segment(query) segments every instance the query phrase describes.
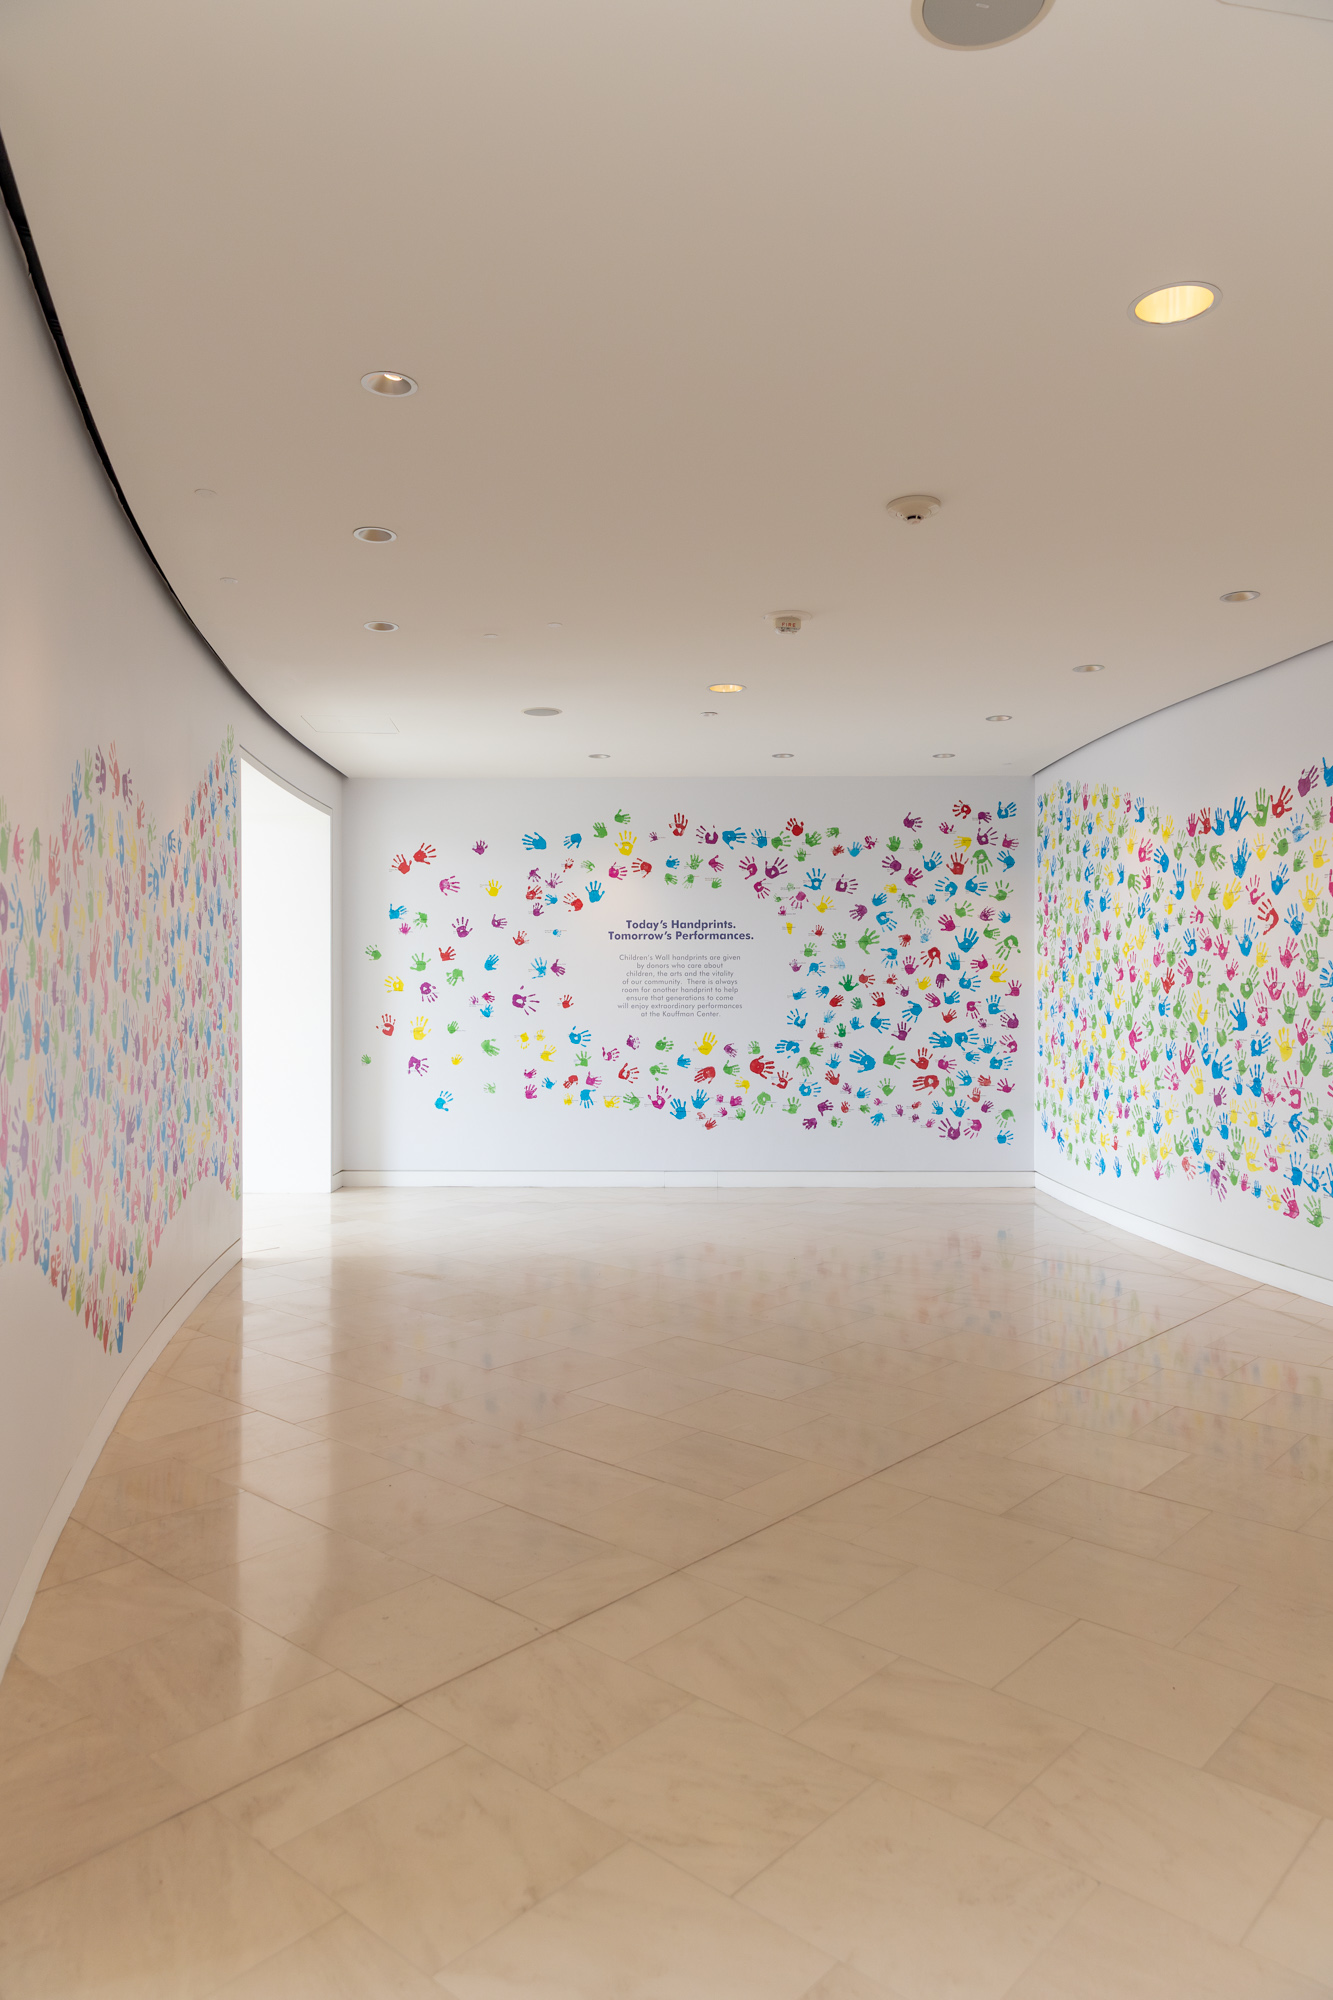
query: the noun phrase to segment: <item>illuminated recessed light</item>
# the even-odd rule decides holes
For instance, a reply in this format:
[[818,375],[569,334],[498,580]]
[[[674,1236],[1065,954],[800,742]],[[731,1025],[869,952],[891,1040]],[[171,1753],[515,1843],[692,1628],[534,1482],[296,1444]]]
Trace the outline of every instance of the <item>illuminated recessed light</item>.
[[938,761],[953,760],[957,753],[944,752],[942,753],[932,753],[933,760]]
[[1230,603],[1247,602],[1257,599],[1261,594],[1256,590],[1250,589],[1242,589],[1228,592],[1222,595],[1221,601]]
[[1171,325],[1194,319],[1210,310],[1221,296],[1218,287],[1196,280],[1163,287],[1142,296],[1133,303],[1131,312],[1140,322],[1156,325]]
[[391,543],[397,539],[396,532],[380,526],[360,526],[354,530],[354,537],[366,543],[375,544]]
[[1004,723],[1013,719],[1011,715],[1006,713],[996,713],[987,716],[985,719],[989,722],[996,723]]
[[554,630],[558,630],[562,629],[562,621],[548,621],[547,629]]
[[1073,666],[1072,671],[1077,674],[1086,675],[1096,674],[1104,671],[1104,663],[1084,663]]
[[795,753],[771,753],[774,760],[792,760]]
[[609,761],[610,753],[588,753],[590,761]]
[[559,708],[542,706],[525,707],[523,713],[529,716],[543,718],[557,716],[562,712]]
[[718,683],[709,685],[709,691],[718,694],[736,694],[744,691],[744,684],[730,683]]
[[396,623],[389,621],[368,621],[363,628],[368,631],[376,633],[389,633],[399,629]]
[[385,371],[373,371],[361,377],[361,386],[372,394],[394,397],[408,396],[416,392],[418,386],[415,380],[401,373]]

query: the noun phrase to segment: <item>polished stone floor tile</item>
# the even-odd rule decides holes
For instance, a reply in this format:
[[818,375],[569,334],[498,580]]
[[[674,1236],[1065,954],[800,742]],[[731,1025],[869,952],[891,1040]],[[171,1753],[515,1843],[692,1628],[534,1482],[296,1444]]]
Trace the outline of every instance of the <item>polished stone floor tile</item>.
[[777,2000],[1333,2000],[1333,1310],[1230,1276],[1020,1190],[380,1190],[247,1202],[247,1254],[168,1343],[120,1417],[50,1561],[0,1690],[0,1994],[63,2000]]
[[691,1702],[691,1694],[592,1648],[554,1634],[455,1679],[414,1701],[413,1711],[537,1785],[551,1787]]
[[984,1686],[993,1686],[1075,1621],[1068,1615],[920,1567],[904,1574],[832,1621],[835,1629]]
[[688,1708],[639,1733],[556,1787],[559,1795],[619,1833],[646,1846],[713,1887],[732,1893],[866,1787],[868,1778],[806,1746],[701,1702]]
[[275,1850],[301,1876],[348,1911],[421,1970],[432,1973],[621,1844],[620,1836],[576,1807],[525,1780],[467,1746],[407,1777]]
[[1312,1815],[1159,1755],[1088,1731],[991,1822],[994,1829],[1021,1844],[1195,1924],[1227,1942],[1238,1943],[1305,1844],[1316,1823]]
[[1029,1704],[928,1667],[899,1658],[805,1721],[794,1733],[797,1739],[893,1787],[984,1825],[1078,1737],[1079,1727]]
[[626,1845],[446,1968],[438,1983],[456,2000],[702,2000],[725,1995],[728,2000],[805,2000],[820,1990],[816,1984],[830,1957],[649,1851]]
[[1088,1876],[927,1803],[877,1783],[833,1817],[742,1890],[740,1901],[862,1972],[901,1991],[908,2000],[964,1993],[972,2000],[998,2000],[1093,1891]]
[[1244,1948],[1224,1945],[1197,1928],[1120,1892],[1102,1886],[1010,1990],[1005,2000],[1323,2000],[1327,1991]]

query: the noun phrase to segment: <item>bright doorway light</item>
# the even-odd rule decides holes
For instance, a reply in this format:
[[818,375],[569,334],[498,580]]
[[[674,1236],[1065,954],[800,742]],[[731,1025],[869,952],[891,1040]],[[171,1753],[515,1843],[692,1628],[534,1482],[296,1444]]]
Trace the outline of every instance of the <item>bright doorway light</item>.
[[242,1181],[244,1193],[329,1192],[331,1184],[331,824],[328,812],[289,790],[249,762],[243,760],[241,812]]

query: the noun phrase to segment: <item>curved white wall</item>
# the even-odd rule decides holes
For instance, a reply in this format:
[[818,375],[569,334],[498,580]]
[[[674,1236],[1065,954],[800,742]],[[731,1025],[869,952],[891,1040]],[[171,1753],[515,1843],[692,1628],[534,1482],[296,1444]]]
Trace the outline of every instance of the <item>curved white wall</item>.
[[0,552],[0,1173],[0,1667],[12,1644],[53,1541],[109,1423],[199,1284],[212,1282],[238,1254],[236,776],[241,749],[333,810],[336,868],[342,779],[280,732],[220,669],[171,601],[124,518],[88,440],[8,225],[0,229]]
[[1111,734],[1039,774],[1037,788],[1036,932],[1038,952],[1035,1165],[1052,1185],[1156,1229],[1179,1232],[1182,1248],[1333,1301],[1333,715],[1328,696],[1333,646],[1325,646]]

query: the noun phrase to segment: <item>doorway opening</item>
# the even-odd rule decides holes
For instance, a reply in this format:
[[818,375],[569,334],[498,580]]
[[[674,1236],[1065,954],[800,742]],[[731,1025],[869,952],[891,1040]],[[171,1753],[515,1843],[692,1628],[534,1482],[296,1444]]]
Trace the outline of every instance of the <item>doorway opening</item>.
[[291,790],[243,758],[241,801],[241,877],[242,1183],[243,1193],[329,1193],[332,1167],[332,925],[331,820],[328,811]]

